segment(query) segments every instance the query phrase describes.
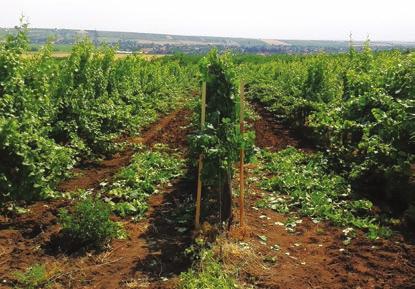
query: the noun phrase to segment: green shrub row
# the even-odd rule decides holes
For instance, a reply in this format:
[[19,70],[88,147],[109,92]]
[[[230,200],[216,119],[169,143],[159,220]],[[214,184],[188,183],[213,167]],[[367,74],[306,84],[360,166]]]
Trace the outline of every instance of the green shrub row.
[[105,47],[96,48],[87,38],[75,45],[69,57],[62,59],[56,59],[51,56],[52,46],[47,44],[38,54],[32,56],[24,55],[28,42],[25,25],[23,25],[15,36],[10,36],[0,45],[0,201],[21,199],[30,200],[52,196],[56,184],[67,175],[69,169],[84,159],[99,158],[111,155],[117,148],[112,139],[122,134],[134,134],[157,118],[161,114],[174,109],[192,86],[192,74],[187,67],[182,66],[176,61],[164,62],[155,60],[148,61],[136,56],[130,56],[124,59],[115,59],[115,48]]
[[355,189],[368,188],[375,186],[382,189],[371,192],[374,197],[380,197],[381,192],[388,200],[395,201],[400,200],[401,204],[406,204],[415,198],[413,191],[408,186],[408,181],[411,175],[411,165],[414,161],[415,147],[414,137],[415,131],[414,113],[415,93],[415,54],[396,51],[374,53],[368,44],[361,53],[351,49],[348,54],[327,55],[323,54],[295,57],[274,58],[262,64],[241,64],[240,71],[249,81],[249,94],[251,98],[262,103],[278,118],[290,126],[300,131],[304,137],[314,141],[327,155],[332,167],[351,181]]

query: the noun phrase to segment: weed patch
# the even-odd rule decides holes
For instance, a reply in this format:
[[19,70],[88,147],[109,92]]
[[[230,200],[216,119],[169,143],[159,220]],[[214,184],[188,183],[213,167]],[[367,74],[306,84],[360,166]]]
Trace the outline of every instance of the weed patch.
[[361,199],[355,199],[352,194],[351,186],[343,177],[329,171],[326,158],[321,153],[307,154],[291,147],[276,153],[261,151],[259,158],[261,164],[258,171],[269,176],[261,182],[261,187],[272,193],[257,203],[259,207],[267,207],[282,213],[287,213],[293,210],[305,216],[309,216],[313,218],[327,220],[337,225],[346,226],[353,226],[367,231],[370,238],[374,239],[380,236],[389,236],[392,232],[387,228],[381,226],[379,218],[372,213],[373,204],[369,200]]

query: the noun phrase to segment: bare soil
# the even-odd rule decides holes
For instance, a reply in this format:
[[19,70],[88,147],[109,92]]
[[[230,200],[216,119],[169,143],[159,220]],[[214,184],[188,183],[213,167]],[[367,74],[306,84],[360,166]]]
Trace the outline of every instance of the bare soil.
[[272,151],[278,151],[286,148],[289,146],[297,147],[307,152],[313,152],[313,145],[306,141],[298,135],[289,130],[286,126],[275,120],[272,114],[259,104],[253,102],[253,107],[260,117],[252,123],[252,126],[255,131],[256,138],[255,141],[255,145],[261,148],[266,149]]
[[[380,239],[372,242],[360,231],[348,246],[343,243],[344,235],[341,229],[324,222],[316,224],[308,218],[302,218],[294,232],[289,232],[281,224],[287,220],[287,216],[268,209],[258,209],[255,205],[264,193],[255,185],[259,182],[251,182],[248,186],[247,191],[246,218],[247,228],[242,230],[235,224],[230,234],[233,241],[246,243],[254,252],[252,262],[247,262],[241,270],[241,278],[247,284],[253,285],[258,288],[292,289],[325,288],[329,289],[346,288],[406,289],[415,288],[415,249],[413,232],[403,235],[397,234],[388,240]],[[262,117],[253,124],[256,131],[256,145],[273,150],[281,150],[288,146],[294,146],[308,152],[313,150],[311,146],[298,140],[282,125],[275,122],[267,111],[261,107],[255,105],[256,111]],[[254,170],[247,168],[247,174],[252,176]],[[275,250],[277,244],[280,250]]]
[[[343,244],[344,237],[341,230],[326,223],[315,224],[308,218],[301,219],[294,232],[289,232],[280,224],[286,221],[287,217],[270,210],[263,209],[259,210],[252,209],[258,196],[252,194],[248,200],[249,207],[246,216],[248,227],[244,238],[242,238],[238,228],[235,228],[231,235],[235,241],[242,241],[248,244],[262,263],[247,264],[241,278],[248,284],[253,284],[257,288],[299,289],[304,288],[391,288],[415,288],[415,246],[399,235],[387,240],[370,241],[360,231],[356,238],[348,245]],[[278,245],[278,251],[270,247]],[[266,237],[265,243],[260,239]]]

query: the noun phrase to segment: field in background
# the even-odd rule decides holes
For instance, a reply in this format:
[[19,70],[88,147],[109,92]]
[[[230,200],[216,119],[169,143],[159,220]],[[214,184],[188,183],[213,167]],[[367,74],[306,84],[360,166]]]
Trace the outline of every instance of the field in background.
[[[115,56],[117,59],[121,59],[126,57],[130,55],[136,55],[141,57],[147,60],[148,60],[161,57],[164,55],[146,54],[141,54],[123,53],[116,53]],[[71,52],[69,51],[53,51],[52,53],[52,57],[57,58],[65,58],[71,55]],[[24,53],[25,57],[32,57],[38,53],[37,51],[29,51]]]
[[[77,40],[87,37],[91,39],[95,45],[99,45],[105,43],[117,46],[119,51],[140,51],[146,54],[172,54],[177,52],[181,52],[195,54],[202,54],[207,52],[213,47],[217,47],[220,51],[229,50],[240,53],[253,53],[260,54],[283,53],[311,53],[323,51],[328,52],[346,52],[350,44],[345,34],[345,41],[315,40],[293,40],[271,39],[236,38],[228,37],[196,36],[173,35],[144,33],[86,30],[62,29],[52,29],[30,28],[28,34],[31,41],[31,46],[33,50],[37,50],[51,39],[54,41],[56,51],[70,51],[71,46],[77,42]],[[374,50],[385,50],[396,49],[403,50],[415,48],[415,42],[379,41],[374,41],[370,44]],[[0,28],[0,41],[9,33],[16,33],[15,29],[7,28]],[[363,47],[364,41],[354,41],[353,44],[358,50]]]

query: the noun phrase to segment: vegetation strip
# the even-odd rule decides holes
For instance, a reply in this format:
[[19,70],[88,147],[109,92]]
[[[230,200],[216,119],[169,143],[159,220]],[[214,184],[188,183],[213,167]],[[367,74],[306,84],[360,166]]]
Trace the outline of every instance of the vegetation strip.
[[262,188],[272,193],[257,203],[261,207],[267,207],[282,213],[288,213],[292,211],[297,211],[302,215],[312,217],[315,221],[328,220],[336,225],[353,227],[366,230],[370,239],[391,236],[391,230],[380,225],[379,217],[371,212],[373,205],[369,200],[361,199],[354,199],[351,193],[351,186],[344,178],[329,171],[328,161],[321,153],[307,154],[291,147],[276,153],[263,151],[259,153],[260,166],[259,173],[269,176],[260,183]]

